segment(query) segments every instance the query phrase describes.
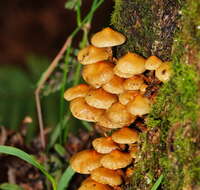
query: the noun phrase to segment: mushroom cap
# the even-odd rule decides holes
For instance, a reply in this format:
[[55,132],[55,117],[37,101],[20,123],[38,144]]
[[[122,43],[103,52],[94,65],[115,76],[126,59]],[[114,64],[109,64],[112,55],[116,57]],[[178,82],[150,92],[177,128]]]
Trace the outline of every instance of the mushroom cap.
[[107,154],[102,157],[100,163],[101,161],[102,166],[106,168],[115,170],[116,169],[124,168],[129,165],[132,161],[132,159],[129,153],[125,153],[118,150],[113,150],[111,153]]
[[131,156],[131,157],[135,159],[138,151],[138,146],[135,144],[131,144],[133,145],[129,145],[129,152]]
[[88,105],[85,100],[84,98],[77,98],[73,100],[70,103],[70,109],[72,113],[73,116],[81,120],[90,121],[90,122],[94,122],[98,121],[99,116],[103,113],[104,110],[95,108]]
[[159,66],[160,67],[156,69],[155,74],[155,75],[160,81],[165,82],[166,82],[170,79],[171,73],[170,63],[169,62],[165,62],[163,63]]
[[123,85],[124,79],[119,77],[116,75],[114,75],[112,79],[107,83],[102,86],[103,89],[108,92],[114,94],[118,94],[123,93],[124,90]]
[[142,84],[140,88],[141,95],[142,93],[143,95],[146,91],[148,86],[147,84]]
[[158,57],[154,56],[151,56],[146,60],[145,65],[145,69],[150,70],[156,70],[162,63],[162,62]]
[[118,103],[114,103],[107,111],[106,109],[106,115],[111,122],[112,120],[112,122],[121,124],[125,126],[129,125],[133,122],[135,121],[136,117],[128,112],[126,108],[127,107],[123,105],[119,102],[116,102]]
[[97,139],[93,140],[92,144],[95,150],[100,153],[102,154],[106,154],[111,152],[111,151],[119,148],[117,144],[113,141],[111,137],[101,137],[99,138],[95,138]]
[[132,114],[140,116],[144,115],[150,112],[150,102],[147,98],[140,95],[139,95],[135,97],[135,99],[127,104],[127,110]]
[[97,182],[93,180],[89,177],[87,179],[83,181],[81,185],[78,189],[79,190],[113,190],[113,188],[112,188],[107,185],[100,183]]
[[144,82],[143,78],[140,76],[136,75],[132,77],[125,80],[123,84],[125,90],[139,90],[142,85]]
[[117,123],[110,121],[105,113],[101,115],[98,120],[97,125],[107,128],[112,129],[122,128],[124,125],[124,124]]
[[93,63],[95,64],[85,65],[83,68],[82,74],[83,78],[87,83],[96,88],[98,88],[105,84],[112,79],[113,75],[114,75],[113,70],[114,64],[104,61],[100,61],[102,62]]
[[[143,73],[145,70],[145,66],[144,68],[145,63],[145,59],[142,57],[134,53],[131,53],[129,52],[118,60],[116,65],[114,69],[115,74],[118,75],[119,71],[121,73],[128,76],[124,78],[129,78],[131,74],[131,76]],[[116,72],[117,70],[118,72]]]
[[128,104],[131,100],[132,102],[136,96],[139,95],[139,91],[126,91],[118,96],[119,100],[120,103],[124,105]]
[[88,174],[93,170],[97,168],[101,167],[101,165],[100,161],[102,157],[102,154],[97,153],[95,150],[84,150],[80,152],[79,152],[72,156],[72,158],[70,160],[70,164],[73,170],[79,173],[84,174]]
[[126,39],[125,36],[118,32],[108,27],[106,28],[105,28],[98,32],[92,36],[91,41],[92,45],[96,46],[97,47],[110,47],[120,45],[124,43]]
[[124,73],[118,70],[119,69],[115,66],[113,70],[115,74],[116,75],[122,78],[131,78],[133,75],[134,74]]
[[81,97],[85,97],[88,92],[90,88],[91,87],[86,84],[80,84],[78,85],[77,85],[66,90],[64,94],[64,98],[68,101],[70,101],[76,98]]
[[96,108],[103,109],[108,109],[113,103],[117,101],[117,96],[109,93],[105,91],[101,88],[97,89],[92,89],[90,90],[85,98],[86,101],[88,105],[89,105]]
[[137,142],[139,140],[139,136],[137,131],[136,130],[125,127],[123,128],[122,128],[116,131],[112,134],[112,140],[117,143],[120,144],[131,144]]
[[82,64],[84,65],[91,64],[101,61],[107,60],[112,57],[112,52],[111,48],[98,48],[91,45],[89,45],[78,52],[78,61]]
[[125,174],[127,178],[128,177],[129,178],[130,176],[131,178],[134,172],[134,168],[132,167],[128,167],[126,170]]
[[105,184],[112,186],[117,186],[121,184],[122,182],[122,178],[120,174],[114,170],[113,170],[106,168],[101,167],[96,169],[91,172],[91,178],[96,181],[100,183]]

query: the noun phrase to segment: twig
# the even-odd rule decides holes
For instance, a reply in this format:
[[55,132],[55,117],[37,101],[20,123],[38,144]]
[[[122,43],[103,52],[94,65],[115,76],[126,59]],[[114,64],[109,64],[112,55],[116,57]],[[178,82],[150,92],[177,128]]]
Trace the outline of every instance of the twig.
[[66,41],[61,49],[57,55],[51,63],[47,70],[46,71],[42,76],[41,80],[39,82],[35,91],[35,97],[37,112],[39,122],[40,132],[41,143],[43,148],[45,148],[46,144],[45,142],[44,127],[42,114],[40,98],[40,93],[43,86],[49,77],[55,69],[58,64],[60,59],[61,59],[67,48],[71,43],[71,37],[68,37]]

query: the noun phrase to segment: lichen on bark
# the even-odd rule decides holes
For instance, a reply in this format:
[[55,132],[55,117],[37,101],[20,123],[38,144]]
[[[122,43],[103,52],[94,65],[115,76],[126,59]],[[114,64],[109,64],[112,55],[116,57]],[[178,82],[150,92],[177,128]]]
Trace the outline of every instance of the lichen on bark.
[[140,151],[135,163],[135,171],[133,175],[131,189],[143,190],[150,189],[161,174],[165,176],[159,189],[168,190],[200,190],[200,106],[200,102],[199,98],[200,90],[200,11],[200,1],[192,0],[146,0],[142,1],[138,0],[116,0],[115,5],[115,9],[112,15],[112,23],[115,28],[127,36],[127,43],[117,48],[117,55],[120,56],[129,51],[136,52],[145,57],[153,54],[158,56],[163,60],[171,60],[173,73],[170,81],[162,86],[152,107],[152,110],[147,119],[148,132],[141,135]]

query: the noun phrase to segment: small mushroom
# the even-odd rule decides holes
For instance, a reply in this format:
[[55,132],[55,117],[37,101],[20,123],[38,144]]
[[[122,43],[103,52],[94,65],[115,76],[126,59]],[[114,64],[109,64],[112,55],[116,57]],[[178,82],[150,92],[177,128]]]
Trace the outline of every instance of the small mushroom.
[[108,27],[107,27],[93,35],[91,39],[91,42],[94,46],[99,47],[110,47],[120,45],[124,43],[126,39],[125,36],[118,32]]
[[[145,66],[144,68],[145,63],[145,59],[142,57],[134,53],[131,53],[129,52],[118,60],[116,65],[114,69],[115,74],[117,75],[120,73],[122,73],[124,77],[125,78],[129,78],[133,76],[134,75],[140,74],[144,72],[145,70]],[[122,75],[118,75],[120,76],[122,77]]]
[[138,151],[138,146],[136,144],[133,144],[129,145],[129,152],[132,158],[135,159]]
[[136,75],[132,77],[125,80],[123,84],[125,90],[139,90],[143,84],[144,82],[143,78],[140,76]]
[[117,101],[117,96],[109,93],[105,91],[101,88],[97,89],[92,89],[90,90],[85,98],[85,99],[87,103],[88,104],[93,107],[101,109],[108,109],[113,103]]
[[170,64],[169,62],[165,62],[161,64],[157,70],[156,68],[155,75],[159,80],[163,82],[167,82],[170,78],[171,74]]
[[114,170],[117,169],[124,168],[129,165],[132,161],[132,159],[129,153],[125,153],[118,150],[114,150],[110,153],[105,155],[101,158],[101,161],[100,161],[103,167]]
[[83,181],[81,185],[78,189],[79,190],[112,190],[114,189],[109,186],[101,183],[99,183],[91,179],[91,177],[89,177]]
[[112,140],[117,143],[120,144],[131,144],[137,142],[139,140],[139,136],[137,131],[133,129],[127,128],[129,127],[125,127],[123,128],[122,128],[116,131],[112,134]]
[[76,98],[81,97],[85,97],[88,92],[90,88],[91,87],[86,84],[79,84],[79,85],[72,87],[66,90],[64,94],[64,98],[68,101],[70,101]]
[[122,177],[119,173],[114,170],[109,169],[107,168],[101,167],[96,169],[91,172],[91,178],[96,181],[100,183],[105,184],[112,186],[117,186],[121,184],[122,182]]
[[124,79],[121,78],[116,75],[114,75],[112,79],[107,83],[102,86],[103,89],[108,92],[114,94],[118,94],[123,93],[124,90],[123,85]]
[[103,113],[99,118],[97,124],[98,125],[106,128],[113,129],[121,128],[125,125],[123,124],[117,123],[110,121],[105,113]]
[[124,124],[122,125],[127,126],[129,125],[133,122],[135,121],[136,117],[128,112],[126,108],[127,107],[123,105],[119,102],[116,103],[115,103],[107,110],[106,111],[106,115],[110,121],[114,122],[115,123]]
[[156,70],[162,63],[162,62],[158,57],[154,56],[151,56],[146,60],[145,65],[145,69],[150,70]]
[[111,80],[113,76],[114,75],[113,70],[114,65],[112,63],[104,61],[100,62],[98,62],[93,64],[87,65],[86,64],[83,68],[82,74],[83,78],[87,83],[96,88],[98,88],[105,84]]
[[119,100],[120,103],[124,105],[127,105],[129,102],[134,100],[137,95],[139,95],[139,91],[125,91],[125,92],[121,94],[118,96]]
[[132,167],[128,167],[126,170],[125,174],[127,178],[128,176],[128,178],[132,177],[132,176],[134,172],[134,168]]
[[70,109],[71,111],[73,116],[81,120],[90,121],[90,122],[94,122],[98,121],[99,116],[104,112],[104,110],[95,108],[88,105],[85,100],[84,98],[77,98],[73,100],[70,103]]
[[97,153],[95,150],[84,150],[80,152],[79,152],[72,156],[72,158],[70,160],[70,164],[73,170],[79,173],[84,174],[88,174],[93,170],[97,168],[101,167],[101,165],[100,161],[102,157],[102,154]]
[[135,99],[127,104],[127,110],[132,114],[140,116],[144,115],[150,112],[150,102],[147,98],[140,95],[139,95],[135,97]]
[[111,48],[98,48],[91,45],[88,46],[78,52],[78,61],[82,64],[84,65],[91,64],[102,61],[107,60],[109,60],[112,56],[112,52]]
[[113,141],[111,137],[101,137],[99,138],[95,138],[97,139],[93,140],[92,144],[95,150],[100,153],[102,154],[106,154],[111,152],[111,151],[119,148],[117,144]]

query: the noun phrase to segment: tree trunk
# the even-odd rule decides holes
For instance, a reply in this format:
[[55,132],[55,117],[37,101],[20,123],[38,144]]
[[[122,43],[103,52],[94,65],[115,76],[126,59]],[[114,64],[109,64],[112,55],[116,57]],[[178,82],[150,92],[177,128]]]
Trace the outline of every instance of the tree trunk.
[[145,57],[152,55],[156,55],[164,61],[171,61],[172,64],[173,74],[170,81],[164,84],[159,91],[158,95],[146,122],[148,128],[148,132],[141,135],[140,151],[135,163],[135,168],[130,189],[135,190],[146,190],[151,188],[161,174],[164,177],[159,188],[165,190],[200,190],[200,101],[199,97],[200,87],[200,17],[200,0],[115,0],[115,9],[113,13],[111,22],[113,26],[127,37],[127,41],[124,45],[117,47],[117,55],[118,57],[129,51],[137,53]]

